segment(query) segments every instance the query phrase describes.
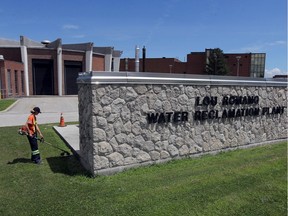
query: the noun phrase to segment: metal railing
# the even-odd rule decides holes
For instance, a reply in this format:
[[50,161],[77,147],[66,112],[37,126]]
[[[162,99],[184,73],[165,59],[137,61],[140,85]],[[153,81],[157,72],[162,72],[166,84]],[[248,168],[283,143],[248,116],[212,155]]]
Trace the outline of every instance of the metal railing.
[[[13,98],[15,98],[22,96],[20,95],[17,93],[13,94],[12,92],[8,92],[7,89],[0,89],[0,99]],[[22,95],[23,97],[24,93],[22,93]]]

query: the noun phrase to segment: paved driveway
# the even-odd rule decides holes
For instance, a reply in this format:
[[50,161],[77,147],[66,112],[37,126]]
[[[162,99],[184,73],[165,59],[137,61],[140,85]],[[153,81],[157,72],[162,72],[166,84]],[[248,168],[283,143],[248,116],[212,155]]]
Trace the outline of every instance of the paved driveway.
[[38,97],[33,97],[19,98],[17,102],[11,107],[7,110],[0,113],[0,127],[9,126],[16,126],[25,124],[26,121],[31,109],[36,106],[40,107],[41,111],[37,118],[38,124],[51,123],[55,123],[60,122],[60,116],[62,112],[65,122],[78,121],[78,96],[42,96],[44,97],[36,96]]

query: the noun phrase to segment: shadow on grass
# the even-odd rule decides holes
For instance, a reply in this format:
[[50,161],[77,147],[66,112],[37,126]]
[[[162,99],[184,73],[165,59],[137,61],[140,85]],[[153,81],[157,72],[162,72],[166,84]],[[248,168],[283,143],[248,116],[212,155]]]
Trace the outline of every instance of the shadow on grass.
[[[46,159],[50,168],[53,173],[59,173],[71,176],[82,175],[88,177],[92,177],[92,175],[86,170],[84,168],[81,164],[79,160],[73,155],[69,155],[67,156],[59,156],[47,158]],[[12,165],[20,163],[25,163],[23,164],[30,163],[34,163],[31,159],[25,158],[17,158],[12,161],[8,161],[7,163],[8,165]]]
[[17,158],[12,161],[10,161],[6,164],[10,164],[11,166],[11,164],[24,163],[34,163],[30,160],[32,159],[22,158]]
[[76,157],[72,155],[68,155],[70,156],[63,156],[46,158],[52,172],[56,173],[60,173],[71,176],[79,175],[83,175],[89,177],[91,176],[84,168]]

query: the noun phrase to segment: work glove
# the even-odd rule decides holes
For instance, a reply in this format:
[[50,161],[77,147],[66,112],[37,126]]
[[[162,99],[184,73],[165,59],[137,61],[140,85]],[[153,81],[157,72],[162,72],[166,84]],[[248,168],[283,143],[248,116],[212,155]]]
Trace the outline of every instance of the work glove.
[[41,143],[44,143],[44,137],[41,137],[40,140]]

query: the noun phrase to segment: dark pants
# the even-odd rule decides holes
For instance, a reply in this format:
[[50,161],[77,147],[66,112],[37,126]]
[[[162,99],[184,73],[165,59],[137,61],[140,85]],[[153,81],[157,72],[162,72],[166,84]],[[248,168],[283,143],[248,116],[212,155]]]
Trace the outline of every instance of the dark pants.
[[40,162],[41,158],[40,157],[40,152],[39,152],[37,140],[36,135],[32,137],[28,136],[27,137],[30,144],[31,150],[32,151],[31,154],[31,160],[36,163]]

